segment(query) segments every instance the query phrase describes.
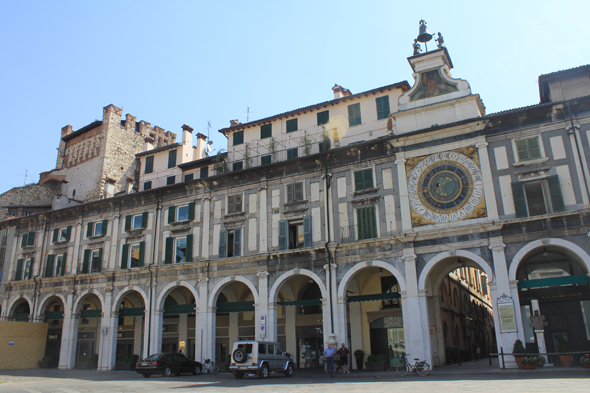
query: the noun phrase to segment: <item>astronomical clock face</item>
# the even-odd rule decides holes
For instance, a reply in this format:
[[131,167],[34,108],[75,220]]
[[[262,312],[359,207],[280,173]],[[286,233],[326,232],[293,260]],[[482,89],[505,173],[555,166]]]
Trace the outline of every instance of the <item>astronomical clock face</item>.
[[481,207],[482,202],[483,188],[480,169],[475,161],[463,154],[456,152],[445,152],[431,155],[418,162],[415,167],[410,170],[408,180],[410,203],[414,211],[421,218],[413,220],[415,224],[426,223],[440,223],[458,221],[475,215],[480,216],[485,215],[485,208]]

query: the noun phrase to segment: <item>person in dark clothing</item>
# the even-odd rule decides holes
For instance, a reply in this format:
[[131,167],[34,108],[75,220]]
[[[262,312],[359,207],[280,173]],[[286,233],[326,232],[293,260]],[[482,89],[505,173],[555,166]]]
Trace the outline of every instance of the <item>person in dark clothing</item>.
[[339,360],[340,365],[343,367],[343,373],[349,373],[348,364],[348,362],[349,350],[346,348],[345,343],[342,343],[340,349],[338,350]]

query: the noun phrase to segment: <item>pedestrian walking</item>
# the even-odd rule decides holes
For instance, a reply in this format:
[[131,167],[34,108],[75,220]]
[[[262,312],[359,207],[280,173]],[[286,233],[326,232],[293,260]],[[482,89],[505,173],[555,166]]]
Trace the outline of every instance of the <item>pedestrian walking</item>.
[[349,350],[346,348],[345,343],[342,343],[341,346],[338,351],[340,365],[343,367],[343,373],[349,373],[348,362],[349,362],[348,358],[349,354]]
[[326,349],[325,349],[323,353],[326,357],[327,367],[327,373],[334,373],[334,356],[336,352],[331,346],[331,344],[328,344]]

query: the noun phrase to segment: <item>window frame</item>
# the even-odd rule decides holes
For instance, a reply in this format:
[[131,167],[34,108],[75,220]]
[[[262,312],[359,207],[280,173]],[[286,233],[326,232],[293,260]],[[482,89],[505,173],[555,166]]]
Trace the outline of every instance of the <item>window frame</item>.
[[[187,258],[188,238],[187,236],[182,236],[178,237],[174,237],[174,244],[173,253],[174,251],[173,262],[174,264],[179,263],[183,263],[187,262]],[[180,241],[184,241],[184,249],[183,247],[184,252],[183,256],[178,261],[178,254],[180,247],[179,248],[179,243]]]
[[166,179],[166,184],[167,186],[176,184],[175,181],[176,176],[174,175],[170,176],[169,175]]
[[265,155],[261,156],[260,166],[261,165],[267,165],[272,164],[272,155],[268,154],[269,155]]
[[190,174],[185,174],[183,180],[185,182],[191,181],[194,180],[194,173],[188,173]]
[[[102,231],[103,223],[102,221],[98,221],[94,223],[93,227],[92,236],[102,236],[103,234],[103,229]],[[97,230],[100,226],[100,230],[97,234]]]
[[[375,188],[374,169],[373,167],[363,169],[354,171],[353,172],[353,176],[355,191],[356,192],[373,189]],[[370,170],[370,180],[368,175],[367,175]]]
[[286,120],[286,133],[290,133],[298,131],[298,118],[294,118]]
[[177,158],[178,160],[177,153],[177,149],[173,149],[169,151],[168,156],[168,169],[173,168],[177,166]]
[[[133,215],[131,221],[131,230],[143,229],[143,214],[139,214],[137,215]],[[139,222],[138,220],[139,217]],[[138,227],[137,225],[138,223]]]
[[244,130],[238,130],[240,131],[235,131],[233,134],[232,144],[233,146],[237,146],[243,144],[244,142]]
[[377,120],[381,120],[389,118],[389,116],[391,113],[389,98],[389,95],[379,97],[375,98],[377,116]]
[[362,121],[361,112],[360,102],[359,102],[348,105],[348,115],[349,127],[358,126],[358,125],[362,125]]
[[[189,213],[190,207],[189,209],[189,204],[185,204],[177,207],[177,212],[176,222],[178,222],[189,221]],[[182,208],[182,211],[186,211],[186,217],[185,219],[181,219],[181,210]]]
[[[140,262],[141,245],[138,243],[128,244],[129,253],[128,264],[128,268],[130,269],[135,268],[139,268]],[[133,266],[133,262],[134,260],[133,256],[133,252],[136,247],[138,255],[137,262],[137,266]]]
[[238,171],[243,169],[243,162],[241,161],[237,161],[233,163],[232,164],[232,172]]
[[[516,218],[534,217],[549,214],[557,213],[565,211],[565,203],[558,175],[551,175],[538,179],[534,179],[523,181],[517,181],[512,183],[512,191]],[[542,191],[541,193],[545,209],[545,213],[531,215],[531,209],[529,206],[534,197],[527,194],[527,185],[534,184],[539,183]],[[538,194],[533,191],[534,195]]]
[[208,178],[209,176],[209,168],[208,166],[204,166],[199,169],[200,179]]
[[151,180],[149,181],[145,181],[144,184],[143,190],[145,191],[153,189],[152,188],[152,182]]
[[[545,159],[543,139],[541,135],[534,136],[512,140],[512,144],[513,152],[515,158],[515,162],[519,164],[533,163],[539,160]],[[538,157],[531,157],[531,149],[528,143],[533,140],[536,140],[537,145],[537,149],[532,149],[533,151],[538,149]],[[520,143],[525,143],[524,150],[519,147]],[[521,152],[527,153],[525,157],[521,157]]]
[[[379,237],[379,227],[377,219],[377,206],[373,205],[367,206],[360,206],[355,209],[356,211],[355,217],[358,230],[357,233],[357,238],[359,241],[362,240],[375,239]],[[361,217],[362,212],[367,212],[372,209],[372,214],[365,213],[365,217]],[[374,226],[371,228],[366,228],[360,226],[364,225],[372,225]],[[369,223],[362,219],[362,218],[369,219]]]
[[304,181],[299,181],[301,182],[297,182],[291,183],[286,185],[286,203],[305,201],[305,192]]
[[329,111],[330,110],[324,110],[326,111],[317,112],[316,116],[317,120],[317,124],[318,126],[326,124],[328,124],[330,120]]
[[287,149],[287,160],[293,160],[298,158],[298,148],[297,147],[293,148]]
[[[227,198],[226,202],[227,210],[227,214],[241,213],[244,211],[243,208],[243,194],[239,193],[239,194],[228,195]],[[239,204],[239,210],[236,210],[236,206],[237,208]],[[239,197],[239,203],[236,199],[238,199]]]
[[272,138],[272,123],[267,123],[269,124],[264,124],[260,126],[260,139]]
[[146,156],[146,157],[144,169],[144,174],[149,174],[153,173],[153,167],[154,159],[154,155],[153,155]]

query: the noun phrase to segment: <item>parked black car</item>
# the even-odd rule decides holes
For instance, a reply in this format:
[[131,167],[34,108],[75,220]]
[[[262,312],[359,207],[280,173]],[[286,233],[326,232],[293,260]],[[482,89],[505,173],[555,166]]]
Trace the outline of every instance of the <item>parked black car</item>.
[[191,373],[195,375],[200,374],[202,370],[202,364],[199,362],[190,360],[183,355],[178,353],[157,353],[138,361],[136,365],[136,371],[147,378],[154,374],[160,374],[167,377],[173,375],[179,375],[182,373]]

